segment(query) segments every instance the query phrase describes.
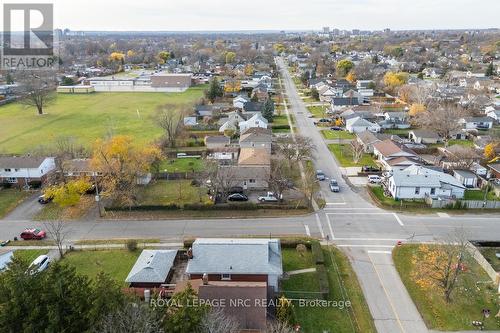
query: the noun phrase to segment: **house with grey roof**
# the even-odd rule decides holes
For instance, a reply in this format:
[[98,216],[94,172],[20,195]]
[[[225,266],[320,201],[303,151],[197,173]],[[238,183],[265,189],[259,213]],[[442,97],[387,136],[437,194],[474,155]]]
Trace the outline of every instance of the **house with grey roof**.
[[423,199],[427,197],[437,198],[438,197],[446,197],[463,198],[466,187],[457,179],[451,175],[443,172],[422,166],[417,165],[413,165],[405,168],[395,168],[391,171],[390,175],[385,183],[386,190],[396,199]]
[[379,125],[375,123],[373,123],[360,117],[357,117],[349,119],[346,122],[346,130],[351,133],[360,133],[365,131],[376,132],[374,133],[380,132],[380,128],[381,129]]
[[0,184],[5,183],[20,187],[39,185],[43,184],[46,180],[49,174],[56,169],[55,161],[54,157],[17,156],[7,156],[1,157],[0,155]]
[[189,255],[190,255],[186,271],[190,279],[201,279],[205,274],[209,281],[261,282],[267,283],[267,287],[275,292],[278,291],[278,282],[283,273],[281,247],[279,239],[251,239],[197,238],[193,244]]
[[493,119],[489,117],[466,117],[459,120],[465,130],[488,130],[492,128],[493,126],[494,119]]
[[143,250],[129,273],[125,281],[130,284],[130,287],[141,288],[155,288],[159,287],[163,284],[167,284],[173,273],[173,268],[175,260],[177,256],[177,250]]
[[416,143],[423,144],[435,144],[441,141],[441,139],[439,135],[435,132],[430,130],[422,129],[417,129],[409,131],[409,139]]

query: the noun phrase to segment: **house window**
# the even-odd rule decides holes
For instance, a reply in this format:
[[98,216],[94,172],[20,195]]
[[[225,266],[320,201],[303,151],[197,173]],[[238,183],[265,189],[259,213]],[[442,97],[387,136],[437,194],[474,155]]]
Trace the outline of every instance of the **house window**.
[[4,169],[5,172],[11,172],[11,171],[10,167],[9,169]]
[[231,274],[222,274],[221,276],[221,280],[231,280]]
[[20,170],[16,168],[15,171],[16,172],[18,172]]
[[416,195],[420,194],[420,187],[416,187],[415,190],[415,194],[418,194]]
[[253,183],[251,184],[256,183],[256,180],[255,179],[251,179],[250,178],[249,183]]
[[7,178],[6,177],[6,182],[12,184],[14,184],[18,182],[17,178],[11,177]]
[[435,195],[436,191],[436,189],[435,188],[431,188],[430,194],[433,195]]

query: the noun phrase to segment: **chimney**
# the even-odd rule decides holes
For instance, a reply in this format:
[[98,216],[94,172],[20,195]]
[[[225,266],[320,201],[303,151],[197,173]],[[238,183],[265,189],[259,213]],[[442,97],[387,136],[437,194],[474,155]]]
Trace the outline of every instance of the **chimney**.
[[193,251],[191,247],[190,247],[187,252],[188,259],[193,259]]
[[206,273],[204,273],[202,278],[203,282],[203,285],[208,285],[209,280],[208,278],[208,274]]

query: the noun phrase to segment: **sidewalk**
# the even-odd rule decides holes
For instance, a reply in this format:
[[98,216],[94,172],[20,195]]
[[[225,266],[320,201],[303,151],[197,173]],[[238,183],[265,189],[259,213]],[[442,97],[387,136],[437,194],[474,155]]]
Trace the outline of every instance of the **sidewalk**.
[[[70,243],[64,244],[65,249],[71,246],[76,250],[83,250],[90,249],[88,250],[97,249],[116,249],[125,248],[127,244],[121,243],[99,244],[89,244],[73,245]],[[142,247],[167,248],[181,248],[184,246],[183,243],[142,243],[138,242],[138,247]],[[57,250],[57,246],[53,245],[49,246],[6,246],[5,249],[12,250],[25,250],[36,249]]]

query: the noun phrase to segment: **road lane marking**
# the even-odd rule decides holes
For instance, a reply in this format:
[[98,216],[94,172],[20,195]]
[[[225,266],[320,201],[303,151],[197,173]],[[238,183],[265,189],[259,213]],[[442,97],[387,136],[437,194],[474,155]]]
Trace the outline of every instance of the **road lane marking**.
[[345,205],[348,203],[344,202],[330,202],[326,203],[326,205]]
[[322,225],[321,226],[321,222],[318,214],[315,214],[318,227],[322,238],[324,239],[325,237]]
[[334,235],[330,219],[329,220],[328,214],[325,214],[326,218],[327,218],[327,222],[331,235],[331,239],[333,240],[335,239],[335,235]]
[[[357,244],[336,244],[336,247],[358,247],[377,248],[394,248],[394,245],[375,245]],[[390,251],[389,253],[391,253]]]
[[449,218],[450,216],[450,215],[446,213],[438,212],[437,215],[442,218]]
[[395,213],[393,213],[393,215],[397,221],[400,226],[404,226],[403,222],[401,220],[397,214]]
[[311,236],[310,230],[308,225],[304,225],[307,236],[311,237],[309,236]]
[[380,238],[337,238],[334,240],[339,241],[400,241],[401,239]]
[[388,213],[372,212],[374,213],[368,212],[353,213],[349,212],[341,212],[339,213],[326,213],[326,215],[391,215],[394,213]]
[[392,254],[392,252],[390,251],[384,251],[372,250],[368,250],[367,253],[382,254]]

